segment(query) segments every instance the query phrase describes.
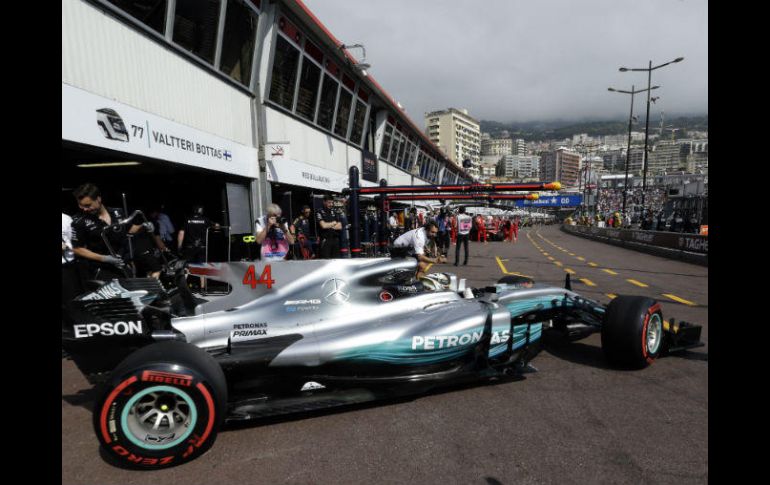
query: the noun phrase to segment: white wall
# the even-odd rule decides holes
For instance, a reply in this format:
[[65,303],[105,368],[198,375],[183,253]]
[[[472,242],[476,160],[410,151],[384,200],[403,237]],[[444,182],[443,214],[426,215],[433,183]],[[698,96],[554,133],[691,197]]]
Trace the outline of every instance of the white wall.
[[249,146],[254,146],[252,138],[253,126],[250,108],[251,97],[175,52],[83,0],[62,0],[62,82],[203,131]]

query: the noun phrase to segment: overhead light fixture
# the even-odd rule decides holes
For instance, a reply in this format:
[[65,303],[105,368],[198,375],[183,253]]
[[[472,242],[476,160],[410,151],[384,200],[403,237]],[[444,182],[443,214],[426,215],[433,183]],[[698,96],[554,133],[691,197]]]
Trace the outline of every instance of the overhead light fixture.
[[97,168],[106,167],[129,166],[134,166],[142,164],[136,161],[129,161],[125,162],[113,162],[101,163],[79,164],[75,166],[82,168]]

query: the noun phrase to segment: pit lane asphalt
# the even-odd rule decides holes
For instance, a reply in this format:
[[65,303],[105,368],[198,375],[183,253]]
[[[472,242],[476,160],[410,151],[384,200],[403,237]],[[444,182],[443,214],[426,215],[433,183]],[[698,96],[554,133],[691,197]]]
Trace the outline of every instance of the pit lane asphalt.
[[[91,423],[92,394],[89,386],[70,360],[62,360],[62,484],[303,484],[426,483],[491,485],[521,483],[706,483],[708,476],[708,346],[661,359],[643,371],[608,369],[601,352],[599,335],[569,344],[551,343],[531,362],[539,371],[522,380],[459,388],[399,401],[389,401],[337,411],[276,420],[222,431],[210,452],[188,464],[161,471],[146,472],[118,469],[101,458]],[[537,281],[562,286],[567,269],[572,269],[573,290],[606,304],[612,295],[635,294],[657,298],[662,304],[664,316],[703,324],[702,341],[708,341],[708,268],[640,253],[562,233],[557,226],[522,229],[518,243],[471,243],[469,266],[435,265],[430,270],[455,272],[475,286],[486,286],[503,275],[503,270],[532,276]],[[695,305],[676,302],[662,294],[673,295]],[[627,279],[649,285],[640,288]],[[454,262],[454,245],[450,250],[450,262]]]

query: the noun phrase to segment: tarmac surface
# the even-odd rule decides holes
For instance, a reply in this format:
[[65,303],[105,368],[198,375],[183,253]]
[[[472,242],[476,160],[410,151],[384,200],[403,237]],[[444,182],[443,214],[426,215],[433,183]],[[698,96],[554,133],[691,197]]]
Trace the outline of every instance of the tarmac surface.
[[[632,371],[609,368],[603,357],[598,333],[574,343],[550,343],[531,363],[539,370],[522,380],[463,387],[402,400],[381,402],[334,411],[277,419],[222,430],[211,450],[193,462],[169,469],[151,472],[126,470],[110,465],[102,456],[91,425],[92,391],[71,360],[62,360],[62,484],[70,484],[328,484],[476,484],[487,485],[527,483],[706,483],[708,479],[708,268],[654,256],[565,234],[556,226],[522,229],[517,243],[470,243],[471,255],[468,266],[434,265],[430,271],[455,272],[474,286],[486,286],[506,274],[525,274],[540,282],[562,286],[569,269],[574,291],[607,304],[614,295],[633,294],[655,297],[662,303],[663,316],[703,324],[702,339],[707,346],[659,359],[647,369]],[[450,263],[454,263],[454,245],[450,249]]]

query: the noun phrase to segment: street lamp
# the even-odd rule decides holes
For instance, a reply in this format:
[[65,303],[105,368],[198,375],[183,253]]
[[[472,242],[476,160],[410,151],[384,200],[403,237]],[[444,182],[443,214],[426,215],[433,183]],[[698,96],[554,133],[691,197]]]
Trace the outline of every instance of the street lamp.
[[642,200],[642,213],[644,213],[646,186],[646,182],[648,151],[649,112],[650,108],[650,95],[651,75],[652,71],[663,67],[673,63],[677,63],[682,61],[685,57],[678,57],[672,61],[653,67],[652,65],[652,61],[650,60],[647,68],[632,68],[620,67],[619,72],[636,71],[644,71],[648,72],[648,86],[647,107],[647,111],[645,133],[645,144],[643,156],[643,177]]
[[648,91],[659,88],[659,86],[649,87],[646,89],[634,90],[634,85],[632,85],[631,91],[619,90],[609,87],[608,91],[627,94],[631,94],[631,105],[629,119],[628,145],[626,158],[625,173],[623,197],[623,206],[622,210],[625,215],[626,209],[626,204],[627,190],[629,166],[631,142],[631,134],[633,115],[633,105],[634,95],[641,92]]

